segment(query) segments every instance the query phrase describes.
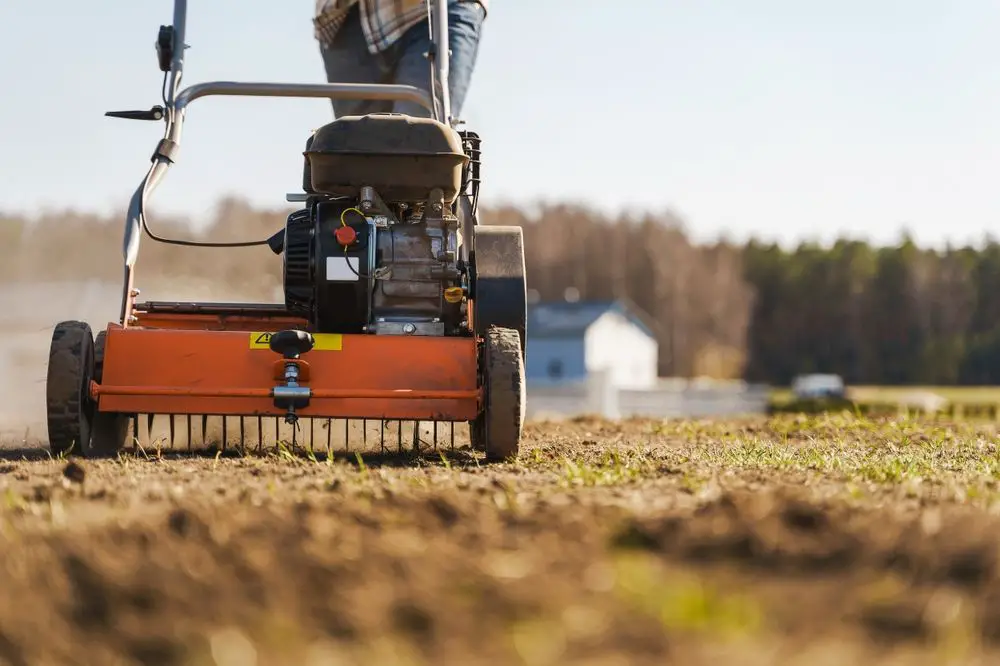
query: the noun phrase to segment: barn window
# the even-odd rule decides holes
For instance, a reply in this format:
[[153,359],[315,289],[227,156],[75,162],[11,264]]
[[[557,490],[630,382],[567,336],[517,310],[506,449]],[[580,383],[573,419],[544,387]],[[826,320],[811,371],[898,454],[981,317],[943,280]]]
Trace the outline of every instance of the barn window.
[[563,371],[563,366],[561,360],[557,359],[554,359],[549,361],[548,368],[548,374],[550,378],[557,379],[562,377]]

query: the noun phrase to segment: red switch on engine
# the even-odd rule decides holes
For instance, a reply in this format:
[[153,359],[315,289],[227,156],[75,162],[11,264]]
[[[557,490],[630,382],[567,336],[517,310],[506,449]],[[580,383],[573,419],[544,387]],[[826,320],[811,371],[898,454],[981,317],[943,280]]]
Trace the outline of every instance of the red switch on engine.
[[336,228],[334,235],[338,243],[345,248],[356,242],[357,234],[353,228],[348,226],[341,226]]

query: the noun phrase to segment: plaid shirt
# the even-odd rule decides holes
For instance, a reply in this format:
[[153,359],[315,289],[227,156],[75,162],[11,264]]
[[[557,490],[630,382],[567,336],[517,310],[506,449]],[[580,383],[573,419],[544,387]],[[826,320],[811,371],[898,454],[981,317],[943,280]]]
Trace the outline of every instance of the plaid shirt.
[[[355,4],[359,5],[361,24],[371,53],[377,53],[387,48],[412,27],[427,18],[427,6],[425,0],[316,0],[316,9],[313,21],[315,38],[325,45],[329,45],[342,25],[348,12]],[[488,11],[488,0],[459,0],[479,2]]]

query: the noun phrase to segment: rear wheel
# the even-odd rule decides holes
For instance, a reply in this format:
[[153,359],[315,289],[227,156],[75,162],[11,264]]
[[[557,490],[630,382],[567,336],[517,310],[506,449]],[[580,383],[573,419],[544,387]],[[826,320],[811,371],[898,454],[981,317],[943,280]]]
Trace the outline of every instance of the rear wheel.
[[95,344],[91,328],[87,323],[78,321],[65,321],[56,325],[51,338],[46,385],[46,399],[49,446],[53,455],[58,456],[83,453],[90,444],[95,406],[89,395],[90,382],[93,376]]
[[488,461],[505,461],[515,459],[518,454],[525,413],[525,383],[523,358],[521,352],[521,339],[517,331],[509,328],[492,327],[485,332],[482,350],[482,371],[484,394],[484,407],[479,417],[471,423],[471,436],[473,448],[485,451]]
[[520,226],[474,226],[474,258],[473,297],[475,334],[483,338],[491,326],[515,330],[518,334],[522,360],[526,358],[527,295],[523,232]]

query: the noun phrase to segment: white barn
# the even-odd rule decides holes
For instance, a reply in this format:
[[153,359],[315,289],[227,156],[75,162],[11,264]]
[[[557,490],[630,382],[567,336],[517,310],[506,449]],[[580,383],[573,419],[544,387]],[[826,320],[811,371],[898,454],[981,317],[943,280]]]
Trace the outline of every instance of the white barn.
[[644,314],[625,301],[607,301],[535,303],[528,306],[526,379],[530,385],[553,385],[583,381],[595,370],[608,370],[611,384],[620,389],[649,389],[657,384],[658,344],[654,333]]

